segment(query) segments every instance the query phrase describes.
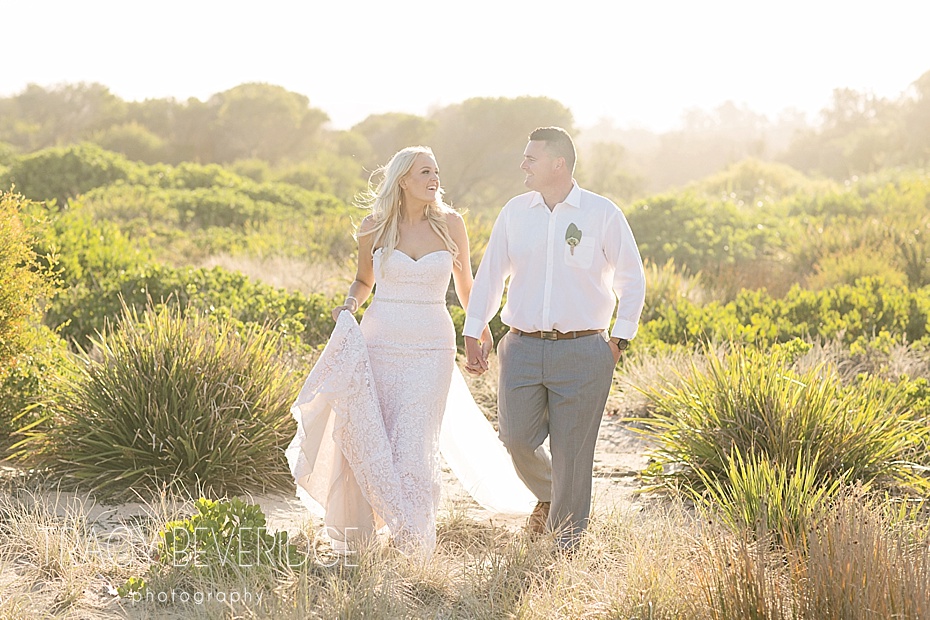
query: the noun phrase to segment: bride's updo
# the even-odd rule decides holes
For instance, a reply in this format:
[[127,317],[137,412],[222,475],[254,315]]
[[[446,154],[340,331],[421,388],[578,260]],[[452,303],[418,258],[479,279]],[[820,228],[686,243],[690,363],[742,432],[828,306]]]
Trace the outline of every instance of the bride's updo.
[[[403,177],[409,173],[418,155],[425,154],[436,160],[431,148],[424,146],[411,146],[403,149],[394,154],[389,161],[374,172],[369,180],[369,188],[360,201],[360,205],[371,210],[372,227],[366,231],[357,234],[372,235],[372,253],[377,247],[382,247],[382,260],[386,259],[395,249],[399,240],[398,225],[402,211],[403,193],[400,182]],[[433,231],[437,233],[452,256],[456,265],[460,266],[458,259],[459,251],[449,232],[446,215],[455,211],[442,200],[443,191],[440,184],[434,201],[425,205],[424,214]],[[381,175],[381,180],[376,184],[371,181]]]

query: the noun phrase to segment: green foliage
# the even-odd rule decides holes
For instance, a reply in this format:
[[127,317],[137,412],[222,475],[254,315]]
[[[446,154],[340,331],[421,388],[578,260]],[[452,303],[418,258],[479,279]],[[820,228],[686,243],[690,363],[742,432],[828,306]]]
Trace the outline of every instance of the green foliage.
[[738,450],[734,450],[729,460],[727,470],[719,477],[699,469],[697,473],[705,490],[701,495],[694,495],[701,505],[734,531],[775,531],[782,541],[792,545],[802,539],[805,532],[823,511],[827,504],[843,487],[845,474],[825,482],[819,475],[818,455],[807,461],[800,450],[794,463],[775,462],[766,456],[750,452],[745,456]]
[[40,252],[56,250],[61,257],[53,267],[59,286],[46,309],[45,322],[80,348],[87,348],[93,335],[101,331],[120,314],[122,303],[140,311],[150,303],[176,305],[185,309],[190,308],[243,324],[269,325],[293,344],[318,345],[327,339],[332,327],[329,311],[333,301],[322,295],[290,292],[259,283],[241,274],[219,268],[207,269],[174,268],[155,263],[151,252],[129,239],[110,221],[92,222],[82,204],[74,203],[69,211],[59,214],[39,242]]
[[646,276],[646,297],[640,322],[645,323],[657,317],[660,309],[675,307],[679,300],[687,300],[697,304],[705,294],[701,287],[700,275],[692,276],[687,270],[676,265],[674,259],[670,258],[661,266],[648,260],[644,261],[644,269]]
[[266,518],[259,505],[247,503],[240,498],[218,501],[201,497],[195,503],[196,513],[186,519],[167,522],[158,533],[157,552],[157,563],[150,566],[145,576],[130,578],[116,590],[121,597],[145,596],[150,583],[166,577],[165,573],[181,576],[203,576],[212,580],[228,578],[240,579],[247,574],[254,579],[256,571],[272,576],[284,574],[305,562],[285,531],[271,533],[267,529]]
[[883,281],[893,287],[906,287],[908,283],[907,275],[888,262],[886,253],[866,250],[853,253],[844,253],[825,256],[821,257],[816,266],[813,275],[807,279],[805,287],[816,290],[834,287],[845,284],[852,285],[857,281],[864,278],[869,278]]
[[29,323],[40,319],[38,302],[48,291],[48,284],[38,264],[38,258],[33,249],[34,239],[33,234],[25,225],[21,213],[30,206],[22,196],[8,192],[0,192],[0,378],[9,368],[10,361],[25,350],[26,345],[24,341]]
[[[312,158],[291,164],[283,165],[272,174],[272,178],[282,183],[295,185],[310,191],[333,195],[347,203],[353,202],[358,195],[367,189],[367,175],[364,167],[360,166],[358,159],[352,157],[321,151]],[[367,170],[374,170],[374,166]]]
[[628,153],[622,145],[614,142],[596,142],[579,155],[576,176],[582,186],[595,192],[604,195],[621,204],[627,203],[643,193],[645,179],[632,171]]
[[789,196],[810,195],[817,186],[830,187],[830,182],[816,184],[802,173],[784,164],[761,161],[755,158],[748,158],[736,163],[732,164],[722,171],[689,186],[710,196],[715,196],[734,203],[739,207],[760,208]]
[[346,259],[357,247],[351,233],[352,209],[331,195],[308,191],[296,186],[278,182],[257,183],[216,165],[184,164],[174,167],[164,165],[146,169],[146,184],[117,184],[92,190],[82,197],[80,206],[72,204],[73,209],[82,209],[97,221],[114,223],[132,238],[149,244],[164,261],[174,264],[198,263],[207,257],[218,254],[247,255],[258,257],[280,255],[293,256],[314,260]]
[[25,345],[24,349],[0,375],[0,448],[16,451],[14,441],[27,435],[48,417],[50,403],[54,402],[56,386],[61,377],[69,376],[73,369],[66,342],[46,326],[39,324],[31,324],[21,334]]
[[[0,141],[0,170],[4,166],[9,165],[14,159],[18,151],[13,145]],[[4,174],[0,174],[0,178],[2,178]]]
[[176,568],[207,569],[212,574],[233,572],[238,569],[264,566],[272,570],[298,566],[302,561],[295,547],[289,543],[287,532],[268,533],[266,525],[266,518],[259,505],[249,504],[238,498],[222,501],[214,501],[202,497],[196,501],[197,513],[187,519],[168,522],[159,533],[158,556],[161,564]]
[[274,162],[283,157],[301,154],[312,146],[322,125],[330,119],[320,110],[310,107],[307,97],[270,84],[246,83],[210,97],[209,105],[215,110],[215,126],[217,131],[215,153],[218,161],[227,162],[245,158],[259,158]]
[[73,198],[91,189],[120,181],[138,178],[141,172],[138,166],[130,162],[120,155],[106,151],[94,144],[85,143],[67,147],[51,148],[17,158],[11,165],[10,175],[18,190],[27,198],[40,201],[55,200],[63,206],[69,198]]
[[369,170],[373,170],[379,165],[385,164],[394,153],[408,146],[429,144],[432,133],[435,129],[435,122],[419,116],[401,113],[371,114],[352,128],[353,132],[364,136],[373,151],[370,158],[364,160]]
[[792,370],[787,362],[796,355],[790,348],[765,351],[737,347],[722,358],[709,354],[705,372],[695,369],[675,385],[641,386],[654,408],[654,417],[642,420],[645,434],[656,442],[656,464],[650,472],[657,484],[679,488],[700,501],[717,503],[732,524],[748,525],[763,517],[785,532],[796,532],[816,507],[842,484],[855,482],[874,489],[928,490],[930,478],[913,467],[914,454],[927,443],[930,428],[914,417],[906,387],[869,376],[851,386],[844,386],[835,371],[823,365],[801,372]]
[[140,161],[150,164],[164,160],[166,146],[164,140],[137,122],[132,122],[114,125],[94,134],[90,140],[108,151],[119,153],[131,160]]
[[571,113],[564,105],[550,98],[525,96],[514,98],[474,98],[440,109],[429,118],[436,126],[429,142],[438,158],[443,184],[449,191],[448,197],[452,203],[472,209],[492,209],[497,212],[509,198],[525,191],[519,167],[520,155],[525,147],[530,132],[537,127],[555,125],[572,131],[574,123]]
[[79,375],[65,385],[47,436],[39,438],[47,445],[38,458],[59,472],[102,493],[144,492],[166,486],[187,490],[202,488],[221,494],[284,488],[292,484],[282,452],[295,432],[289,409],[300,379],[280,356],[278,335],[257,327],[237,330],[232,323],[173,308],[141,314],[126,308],[118,324],[94,340],[95,353],[81,356]]
[[45,88],[31,83],[20,93],[8,99],[0,99],[0,138],[15,145],[24,153],[57,145],[72,143],[89,138],[90,135],[111,125],[124,122],[127,106],[125,102],[109,91],[106,86],[96,83],[74,83]]
[[227,168],[241,177],[250,179],[258,183],[266,182],[270,178],[271,172],[270,164],[263,160],[254,158],[237,160],[228,165]]
[[701,306],[684,299],[656,309],[654,317],[643,325],[641,331],[644,339],[676,344],[726,340],[763,346],[800,337],[831,339],[839,336],[847,343],[865,342],[884,333],[900,335],[910,342],[924,341],[930,334],[930,288],[909,291],[906,287],[889,285],[882,279],[864,278],[851,285],[843,285],[820,291],[811,291],[795,286],[782,299],[776,299],[762,291],[743,291],[731,302],[724,304],[714,301]]
[[283,337],[292,345],[300,343],[315,346],[326,341],[332,328],[329,312],[333,301],[320,295],[305,296],[299,293],[292,293],[257,282],[237,272],[230,272],[218,267],[211,269],[175,269],[151,263],[129,271],[89,274],[88,280],[71,285],[55,298],[46,315],[46,322],[60,329],[61,334],[83,348],[118,315],[122,303],[139,310],[151,303],[193,309],[239,325],[266,325]]
[[661,265],[670,260],[694,273],[700,272],[708,276],[715,276],[724,265],[756,260],[774,253],[779,244],[772,217],[763,211],[742,209],[730,202],[709,201],[692,194],[680,194],[654,197],[637,203],[626,213],[643,258]]

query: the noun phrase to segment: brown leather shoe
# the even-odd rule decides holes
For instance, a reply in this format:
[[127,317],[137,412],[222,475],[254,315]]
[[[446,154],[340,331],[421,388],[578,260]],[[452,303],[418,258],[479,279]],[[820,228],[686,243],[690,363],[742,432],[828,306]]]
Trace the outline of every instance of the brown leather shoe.
[[538,501],[527,521],[527,530],[532,534],[541,534],[545,533],[547,520],[550,509],[551,502],[546,502]]

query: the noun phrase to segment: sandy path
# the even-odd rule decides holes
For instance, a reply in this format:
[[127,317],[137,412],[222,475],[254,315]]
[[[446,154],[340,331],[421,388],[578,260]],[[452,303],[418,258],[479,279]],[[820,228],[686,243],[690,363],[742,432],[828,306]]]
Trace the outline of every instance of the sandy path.
[[[619,509],[623,511],[638,510],[638,501],[635,492],[639,485],[637,473],[647,466],[646,443],[622,423],[616,416],[605,416],[601,424],[594,465],[594,512]],[[62,516],[82,514],[87,525],[99,533],[120,530],[141,517],[153,515],[153,507],[141,502],[110,504],[95,502],[87,494],[64,492],[47,492],[32,498],[21,498],[26,504],[36,501],[44,503],[50,511]],[[318,522],[293,495],[286,493],[254,495],[251,500],[261,505],[270,529],[287,531],[293,535],[299,532],[312,530]],[[525,516],[495,514],[484,509],[474,502],[448,468],[443,466],[443,511],[463,512],[470,518],[480,521],[491,520],[496,524],[514,528],[523,527]],[[2,467],[7,475],[15,475],[14,468]],[[154,512],[160,512],[156,506]]]

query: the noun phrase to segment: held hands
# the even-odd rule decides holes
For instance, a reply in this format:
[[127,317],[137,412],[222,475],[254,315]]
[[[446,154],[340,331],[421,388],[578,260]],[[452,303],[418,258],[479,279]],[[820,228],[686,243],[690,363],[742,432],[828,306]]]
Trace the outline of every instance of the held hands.
[[488,370],[488,357],[490,352],[493,347],[493,339],[487,326],[480,341],[472,337],[464,336],[465,344],[466,361],[465,370],[470,374],[479,376]]

